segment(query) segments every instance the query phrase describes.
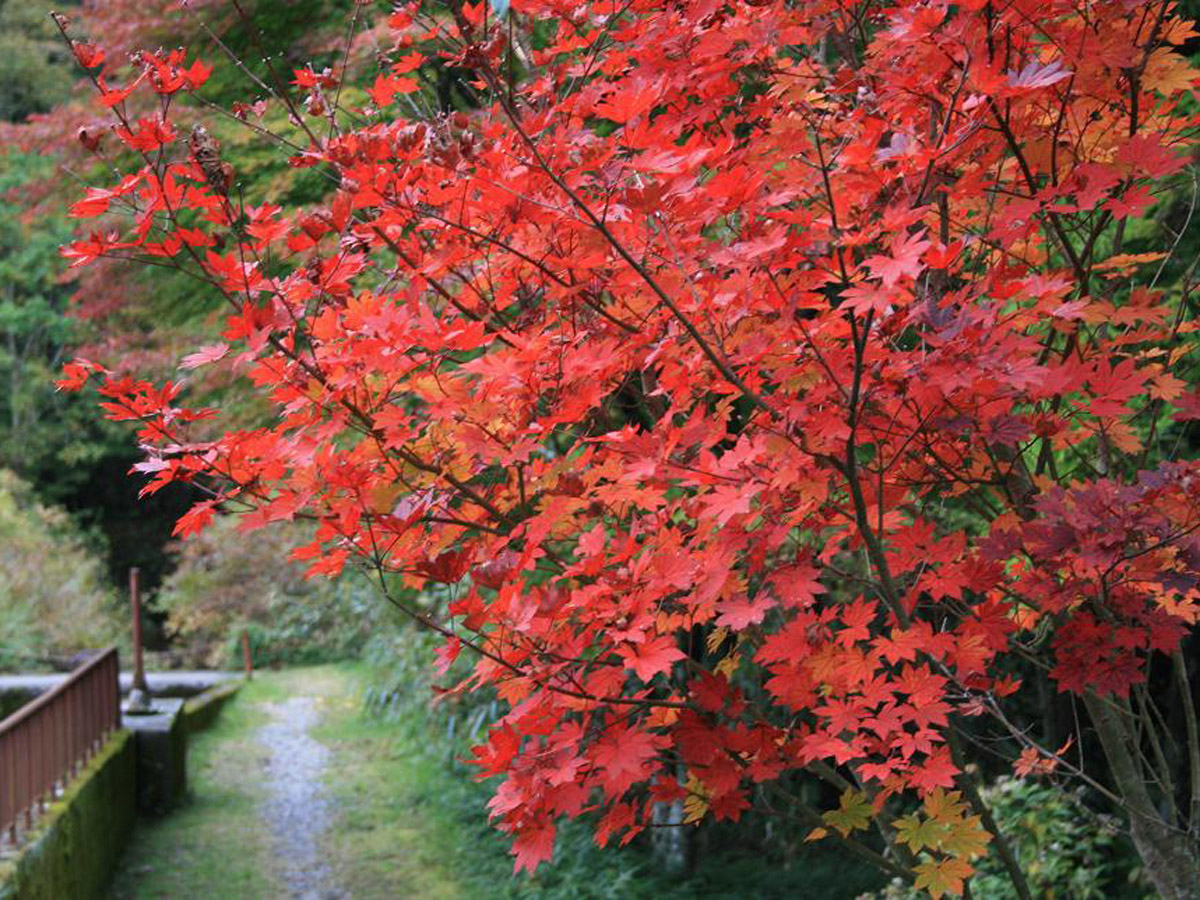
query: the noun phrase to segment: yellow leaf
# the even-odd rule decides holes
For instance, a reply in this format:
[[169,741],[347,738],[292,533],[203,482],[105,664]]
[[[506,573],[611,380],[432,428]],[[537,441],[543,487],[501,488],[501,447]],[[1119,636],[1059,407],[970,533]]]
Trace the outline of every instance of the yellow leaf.
[[686,787],[687,795],[684,801],[684,824],[694,824],[702,820],[708,811],[709,805],[708,800],[710,793],[702,781],[693,775],[689,777]]
[[1163,28],[1163,40],[1167,43],[1178,46],[1183,44],[1192,38],[1200,35],[1194,28],[1194,24],[1186,19],[1168,19]]
[[961,791],[947,791],[939,787],[930,792],[924,799],[924,806],[927,813],[933,819],[949,824],[958,819],[966,809],[966,805],[961,799]]
[[897,839],[908,846],[915,853],[927,848],[935,849],[939,847],[946,833],[946,826],[933,819],[922,819],[916,813],[897,819],[894,823]]
[[[679,709],[674,707],[658,707],[649,711],[646,717],[646,721],[647,727],[654,728],[664,728],[669,727],[675,723],[679,717]],[[671,700],[678,702],[680,698],[674,695]]]
[[368,495],[370,509],[374,512],[381,514],[390,513],[394,508],[396,499],[402,490],[402,485],[393,482],[381,481],[371,488]]
[[942,850],[961,859],[972,859],[983,855],[992,836],[981,826],[980,816],[971,816],[950,827],[940,846]]
[[715,628],[706,638],[706,648],[709,654],[715,654],[728,635],[728,629],[723,626]]
[[1108,424],[1104,432],[1111,445],[1123,453],[1132,454],[1139,452],[1142,448],[1142,443],[1136,431],[1125,422],[1117,421]]
[[1168,255],[1164,252],[1150,252],[1137,254],[1121,254],[1115,255],[1094,264],[1093,269],[1100,270],[1126,269],[1141,265],[1162,260]]
[[1172,401],[1181,396],[1187,384],[1170,373],[1164,371],[1155,376],[1152,380],[1149,393],[1152,397],[1166,401]]
[[817,827],[812,830],[804,839],[805,842],[811,842],[819,840],[827,836],[828,833],[826,829],[822,827]]
[[739,653],[735,651],[724,658],[714,667],[714,672],[729,679],[737,668],[741,661],[741,657]]
[[1152,52],[1147,61],[1143,79],[1146,86],[1168,96],[1181,91],[1189,91],[1196,76],[1196,72],[1186,59],[1168,47],[1160,47]]
[[928,860],[916,866],[914,871],[918,874],[914,885],[918,890],[924,889],[936,900],[947,894],[958,896],[962,894],[964,881],[975,871],[970,864],[960,859],[951,858],[942,860]]

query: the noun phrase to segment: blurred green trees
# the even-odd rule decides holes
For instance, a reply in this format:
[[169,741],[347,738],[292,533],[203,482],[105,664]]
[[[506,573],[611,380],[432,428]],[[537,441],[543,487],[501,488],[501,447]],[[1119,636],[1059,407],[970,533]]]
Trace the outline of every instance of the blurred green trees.
[[115,613],[116,605],[101,559],[63,510],[39,504],[29,486],[8,471],[0,470],[0,668],[36,668],[67,661],[71,655],[85,648],[104,646],[118,639],[124,630]]
[[193,666],[240,666],[241,654],[240,635],[245,629],[251,638],[256,666],[314,663],[355,657],[373,633],[383,625],[385,610],[366,579],[356,579],[349,573],[336,581],[325,579],[307,580],[304,576],[305,566],[289,559],[290,548],[305,542],[306,524],[280,522],[268,528],[244,534],[237,532],[235,518],[226,517],[216,520],[207,530],[178,544],[178,567],[168,576],[157,599],[158,608],[167,614],[167,628],[174,641],[179,662]]
[[50,18],[51,5],[43,0],[0,0],[0,120],[18,121],[31,114],[45,112],[67,97],[74,78],[67,64],[69,56]]

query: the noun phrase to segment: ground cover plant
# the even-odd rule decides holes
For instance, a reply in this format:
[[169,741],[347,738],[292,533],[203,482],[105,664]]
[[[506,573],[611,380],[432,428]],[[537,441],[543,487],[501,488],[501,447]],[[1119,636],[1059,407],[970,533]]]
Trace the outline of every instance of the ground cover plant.
[[261,820],[264,751],[255,739],[266,718],[261,707],[286,695],[277,681],[265,675],[242,687],[238,695],[223,705],[213,726],[188,737],[188,796],[185,804],[166,818],[139,820],[107,896],[115,900],[130,898],[163,900],[196,893],[217,900],[269,895],[279,890],[270,844],[270,831]]
[[[1193,203],[1178,216],[1165,204],[1194,187],[1195,71],[1178,49],[1197,35],[1170,2],[745,0],[493,2],[353,7],[341,63],[257,74],[257,93],[225,111],[269,140],[268,107],[292,124],[276,141],[299,176],[326,179],[326,198],[302,205],[244,202],[235,165],[206,126],[177,124],[178,100],[202,95],[213,62],[151,48],[120,60],[59,22],[113,124],[111,136],[81,135],[111,166],[71,209],[88,230],[63,251],[76,267],[115,257],[175,267],[230,307],[223,333],[181,360],[184,373],[217,368],[246,377],[273,406],[267,424],[222,428],[222,410],[187,407],[183,380],[159,384],[80,359],[66,367],[63,388],[96,382],[110,418],[138,423],[148,494],[181,480],[209,491],[178,523],[185,536],[226,510],[249,529],[299,517],[316,522],[316,538],[293,551],[317,577],[364,565],[395,604],[444,638],[441,665],[472,653],[470,673],[448,691],[493,690],[507,709],[474,752],[480,777],[503,776],[489,807],[524,870],[552,858],[559,819],[591,815],[598,844],[629,841],[674,804],[682,824],[772,815],[934,896],[961,892],[985,854],[1022,898],[1032,883],[981,789],[980,768],[1085,785],[1089,802],[1122,822],[1147,880],[1165,897],[1200,897],[1200,742],[1190,641],[1200,598],[1200,477],[1196,462],[1195,265],[1180,256]],[[365,91],[342,90],[352,65],[374,67]]]

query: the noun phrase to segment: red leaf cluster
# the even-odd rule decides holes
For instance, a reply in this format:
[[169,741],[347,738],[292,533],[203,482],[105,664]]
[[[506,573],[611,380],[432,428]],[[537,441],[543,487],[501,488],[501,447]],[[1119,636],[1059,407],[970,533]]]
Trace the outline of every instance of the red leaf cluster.
[[[169,120],[117,123],[142,164],[113,187],[91,189],[72,211],[106,224],[65,251],[77,266],[120,251],[149,254],[198,271],[231,304],[224,339],[183,362],[242,366],[275,406],[274,422],[195,443],[174,389],[117,379],[103,384],[110,416],[138,421],[158,479],[210,478],[221,500],[251,505],[250,526],[307,513],[320,520],[317,543],[298,552],[325,575],[354,560],[409,581],[455,584],[454,602],[423,621],[448,636],[447,662],[465,645],[479,655],[469,686],[494,688],[509,710],[475,754],[481,776],[504,776],[490,807],[525,869],[551,857],[557,818],[598,811],[601,840],[646,828],[653,805],[682,796],[718,818],[738,819],[757,785],[810,765],[852,774],[877,801],[902,791],[937,797],[958,775],[945,739],[951,715],[995,711],[1018,686],[1005,667],[1015,647],[1040,646],[1062,689],[1125,695],[1153,653],[1172,650],[1195,621],[1200,593],[1200,470],[1186,462],[1137,473],[1164,403],[1193,414],[1170,343],[1193,329],[1153,289],[1101,283],[1106,229],[1142,208],[1183,163],[1181,148],[1195,121],[1184,102],[1183,23],[1124,0],[861,4],[847,0],[603,4],[527,0],[514,6],[516,29],[538,23],[547,42],[515,48],[481,3],[432,16],[416,5],[392,18],[400,61],[385,67],[368,91],[374,105],[294,157],[335,173],[336,189],[321,210],[235,209],[217,147],[176,141]],[[483,108],[417,123],[397,118],[395,98],[417,88],[411,72],[438,55],[472,71]],[[142,81],[158,91],[196,86],[207,70],[174,57],[140,56],[141,73],[117,90],[99,82],[101,102],[113,107]],[[297,70],[301,89],[334,93],[334,75]],[[207,500],[180,522],[181,533],[200,527],[216,506]],[[63,381],[77,387],[93,370],[80,362]],[[522,80],[505,60],[520,51]]]

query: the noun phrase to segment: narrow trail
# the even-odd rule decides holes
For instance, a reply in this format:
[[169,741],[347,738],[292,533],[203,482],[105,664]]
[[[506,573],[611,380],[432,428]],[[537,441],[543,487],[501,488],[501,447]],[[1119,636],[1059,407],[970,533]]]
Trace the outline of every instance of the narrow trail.
[[[762,865],[757,857],[742,857],[739,867],[711,869],[724,888],[698,893],[675,876],[650,873],[644,861],[601,860],[588,834],[578,832],[559,858],[559,867],[535,878],[514,879],[507,844],[487,821],[486,796],[465,772],[448,769],[447,749],[423,717],[394,719],[363,715],[363,688],[371,674],[362,664],[342,663],[258,673],[228,702],[211,725],[188,738],[188,801],[163,818],[139,820],[109,893],[109,900],[607,900],[625,898],[743,900],[742,878]],[[793,873],[783,873],[778,889],[752,896],[795,898]],[[878,882],[854,878],[866,891]],[[836,897],[857,896],[859,888]]]
[[333,667],[263,673],[247,685],[221,713],[216,725],[189,740],[189,802],[161,820],[141,820],[109,896],[116,900],[151,898],[225,900],[346,900],[357,895],[342,884],[345,867],[337,834],[345,812],[328,784],[344,761],[313,732],[328,726],[328,716],[354,705],[352,679]]
[[332,822],[331,804],[324,780],[331,756],[330,751],[309,734],[320,718],[314,696],[294,696],[282,703],[268,703],[262,707],[271,720],[257,730],[255,738],[269,753],[264,784],[266,795],[262,801],[262,817],[270,829],[272,847],[278,859],[288,861],[281,867],[280,876],[289,897],[299,900],[341,900],[349,896],[336,886],[323,844]]
[[213,725],[188,739],[189,800],[163,819],[140,819],[108,896],[113,900],[469,900],[479,897],[503,897],[510,864],[501,851],[492,870],[499,878],[482,878],[470,871],[488,858],[478,843],[479,835],[491,835],[480,814],[473,831],[463,832],[460,820],[436,813],[442,800],[441,767],[392,724],[361,716],[360,672],[352,665],[329,665],[258,673],[223,709]]

